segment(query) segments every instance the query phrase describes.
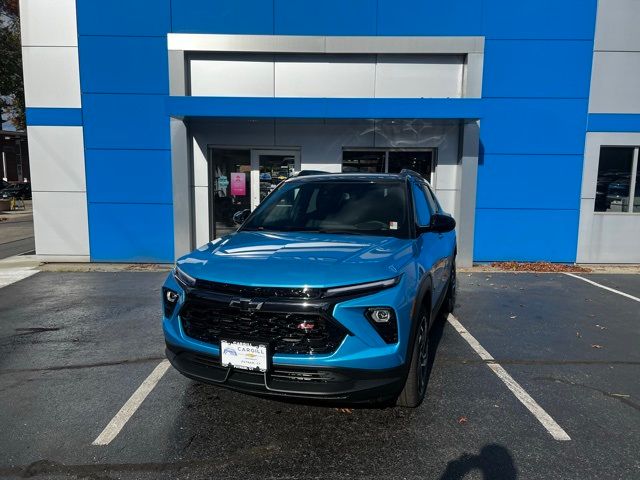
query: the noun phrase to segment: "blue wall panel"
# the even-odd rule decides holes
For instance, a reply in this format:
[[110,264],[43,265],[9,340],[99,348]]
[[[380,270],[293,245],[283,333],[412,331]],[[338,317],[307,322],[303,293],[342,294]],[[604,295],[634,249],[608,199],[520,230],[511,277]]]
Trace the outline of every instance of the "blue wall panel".
[[579,214],[577,210],[496,209],[476,209],[476,226],[474,242],[474,261],[504,261],[508,260],[535,261],[575,262]]
[[376,6],[377,0],[326,0],[322,1],[274,0],[274,34],[317,35],[376,35]]
[[169,150],[87,150],[85,155],[88,202],[117,203],[172,203],[172,184],[171,155]]
[[169,0],[76,0],[77,6],[78,30],[79,35],[105,35],[160,36],[165,35],[170,29],[170,5]]
[[89,203],[89,218],[90,254],[92,261],[169,262],[173,262],[173,214],[172,205],[150,204],[115,204]]
[[235,33],[258,34],[273,34],[274,17],[273,12],[273,0],[171,0],[172,31],[188,33]]
[[589,114],[588,119],[588,131],[593,132],[640,132],[640,114]]
[[487,40],[485,44],[485,58],[483,84],[483,97],[541,97],[588,98],[593,47],[592,41],[569,41]]
[[578,209],[581,185],[582,155],[484,155],[483,162],[478,171],[478,181],[477,208],[498,208]]
[[26,120],[28,125],[33,126],[82,126],[82,110],[79,108],[38,108],[30,107],[26,109]]
[[378,0],[378,35],[482,35],[482,0]]
[[157,95],[84,94],[82,98],[83,107],[85,147],[97,149],[170,149],[169,118],[165,109],[166,96]]
[[[594,34],[597,0],[484,0],[484,25],[486,38],[530,39],[592,39]],[[445,5],[449,2],[441,2]]]
[[80,59],[81,85],[83,93],[127,93],[168,94],[168,75],[167,46],[166,37],[111,37],[99,36],[97,37],[80,37],[79,48]]
[[484,99],[483,104],[483,118],[480,131],[482,145],[485,153],[567,154],[582,154],[584,150],[584,142],[588,99]]

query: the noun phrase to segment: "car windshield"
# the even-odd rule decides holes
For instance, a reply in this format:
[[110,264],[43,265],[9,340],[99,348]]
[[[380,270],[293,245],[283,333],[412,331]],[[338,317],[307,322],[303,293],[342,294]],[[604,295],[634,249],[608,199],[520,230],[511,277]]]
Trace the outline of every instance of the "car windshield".
[[401,237],[407,237],[409,233],[405,183],[398,181],[392,182],[340,181],[319,180],[311,181],[285,183],[264,201],[250,217],[242,230],[301,231],[342,234],[381,235]]

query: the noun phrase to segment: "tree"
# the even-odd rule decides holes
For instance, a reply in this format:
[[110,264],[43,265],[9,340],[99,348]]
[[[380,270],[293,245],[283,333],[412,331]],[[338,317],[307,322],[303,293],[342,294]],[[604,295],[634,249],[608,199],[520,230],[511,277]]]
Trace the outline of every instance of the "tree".
[[18,0],[0,0],[0,112],[5,121],[11,121],[18,130],[23,130],[26,124],[25,119],[25,108],[21,48],[19,12]]

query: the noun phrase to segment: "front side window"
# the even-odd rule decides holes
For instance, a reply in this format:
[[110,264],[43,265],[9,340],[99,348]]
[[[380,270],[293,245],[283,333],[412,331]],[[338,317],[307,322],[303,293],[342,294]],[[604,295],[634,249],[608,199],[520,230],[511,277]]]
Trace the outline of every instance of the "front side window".
[[430,224],[431,214],[435,211],[428,198],[425,189],[420,187],[422,186],[417,184],[412,184],[412,191],[414,200],[416,220],[417,225],[422,226],[426,226]]
[[285,183],[262,203],[258,207],[244,226],[242,230],[297,231],[395,236],[405,238],[409,237],[409,227],[406,197],[406,187],[404,182],[359,182],[318,180],[312,181]]
[[594,211],[599,212],[616,212],[621,213],[640,212],[640,187],[638,180],[638,147],[608,147],[601,147],[600,154]]

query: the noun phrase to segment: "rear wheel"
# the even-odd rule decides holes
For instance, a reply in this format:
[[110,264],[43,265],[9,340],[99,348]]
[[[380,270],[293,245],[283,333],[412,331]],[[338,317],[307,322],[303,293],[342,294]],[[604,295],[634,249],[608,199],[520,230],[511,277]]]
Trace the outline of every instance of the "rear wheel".
[[419,406],[422,402],[425,396],[427,386],[429,342],[428,336],[429,324],[429,311],[423,307],[420,312],[420,319],[414,343],[410,366],[404,388],[397,400],[397,405],[404,407],[414,408]]

